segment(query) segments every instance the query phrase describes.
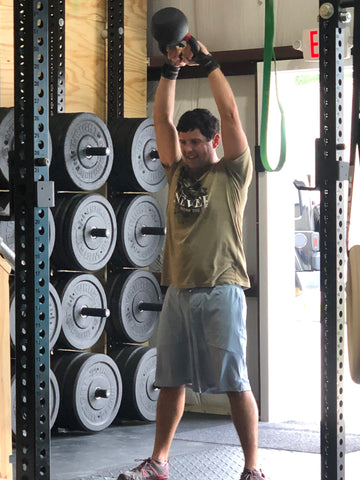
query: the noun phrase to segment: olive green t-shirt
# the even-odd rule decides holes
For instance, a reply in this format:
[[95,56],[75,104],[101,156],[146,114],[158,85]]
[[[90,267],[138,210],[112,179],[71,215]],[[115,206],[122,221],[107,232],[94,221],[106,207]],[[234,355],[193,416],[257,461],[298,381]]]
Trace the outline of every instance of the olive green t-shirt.
[[165,169],[169,184],[166,226],[167,226],[162,274],[162,284],[167,286],[171,285],[177,288],[185,288],[211,286],[222,284],[236,284],[246,288],[250,286],[243,246],[243,215],[253,171],[250,150],[248,149],[236,160],[221,159],[197,180],[191,177],[181,161]]

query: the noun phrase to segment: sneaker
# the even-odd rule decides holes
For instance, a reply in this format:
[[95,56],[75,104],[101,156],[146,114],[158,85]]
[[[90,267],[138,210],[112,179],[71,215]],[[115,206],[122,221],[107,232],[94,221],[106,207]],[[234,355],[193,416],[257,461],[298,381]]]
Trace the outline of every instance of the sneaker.
[[167,480],[169,472],[169,462],[160,462],[149,458],[144,460],[140,465],[129,471],[123,473],[119,475],[118,480],[140,480],[144,479],[149,480]]
[[245,469],[244,470],[241,475],[240,480],[261,480],[265,479],[265,476],[260,469],[260,471]]

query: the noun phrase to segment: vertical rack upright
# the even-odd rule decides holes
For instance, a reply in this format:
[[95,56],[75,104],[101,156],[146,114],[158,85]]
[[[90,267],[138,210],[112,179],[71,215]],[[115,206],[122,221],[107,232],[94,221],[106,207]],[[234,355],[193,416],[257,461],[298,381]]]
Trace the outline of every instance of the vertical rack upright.
[[16,479],[50,479],[49,358],[49,298],[48,207],[53,206],[54,198],[53,184],[48,179],[48,127],[49,105],[48,46],[48,0],[14,0],[14,94],[15,116],[15,144],[14,155],[11,163],[13,183],[13,207],[15,215],[15,243],[16,261],[15,265],[16,307]]
[[346,280],[345,276],[346,250],[346,185],[348,164],[344,160],[343,111],[344,45],[344,26],[341,21],[343,13],[338,0],[324,3],[320,0],[319,58],[320,76],[320,137],[317,142],[317,182],[321,196],[320,213],[321,293],[321,480],[345,480],[345,430],[343,396],[344,392],[345,290]]
[[124,1],[120,0],[108,0],[108,50],[107,54],[108,66],[107,107],[107,121],[108,125],[112,121],[118,118],[123,118],[124,114]]

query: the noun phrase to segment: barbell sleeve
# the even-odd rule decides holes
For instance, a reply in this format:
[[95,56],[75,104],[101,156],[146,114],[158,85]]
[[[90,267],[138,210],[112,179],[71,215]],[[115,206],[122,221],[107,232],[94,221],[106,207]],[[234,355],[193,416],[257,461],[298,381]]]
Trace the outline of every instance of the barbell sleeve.
[[97,228],[95,227],[91,229],[91,236],[94,237],[98,237],[109,238],[110,236],[110,232],[108,229],[102,228]]
[[152,149],[149,155],[151,159],[159,159],[159,154],[157,150],[156,149]]
[[96,399],[105,398],[109,398],[110,396],[110,390],[106,389],[103,389],[98,387],[98,388],[95,389],[95,397]]
[[160,235],[165,235],[166,231],[166,228],[164,227],[151,227],[143,226],[141,229],[141,234],[146,235],[157,235],[162,236]]
[[160,303],[154,303],[140,302],[138,306],[140,311],[153,311],[160,312],[162,309],[162,304]]
[[90,157],[91,156],[109,156],[110,154],[110,148],[108,147],[101,147],[87,146],[85,150],[86,156]]
[[110,314],[110,310],[106,308],[99,308],[85,307],[85,306],[81,308],[81,312],[80,312],[82,316],[86,316],[103,317],[107,318]]

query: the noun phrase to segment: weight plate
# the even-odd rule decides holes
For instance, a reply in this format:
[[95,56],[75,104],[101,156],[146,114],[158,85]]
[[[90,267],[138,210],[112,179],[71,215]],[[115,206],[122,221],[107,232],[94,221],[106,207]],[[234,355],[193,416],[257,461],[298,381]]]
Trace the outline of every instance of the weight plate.
[[[141,268],[149,266],[157,257],[163,246],[164,241],[165,221],[163,210],[159,203],[151,195],[136,195],[118,200],[114,199],[113,203],[117,221],[118,229],[118,233],[117,242],[111,262],[116,265],[129,266]],[[163,229],[163,234],[147,234],[142,232],[143,227],[153,227]]]
[[[50,383],[49,391],[50,413],[50,430],[54,425],[58,415],[60,404],[60,392],[58,383],[54,372],[50,369],[49,375]],[[11,418],[12,430],[14,437],[16,434],[16,378],[13,374],[11,381],[11,403],[12,407]]]
[[54,216],[56,228],[56,236],[64,242],[56,241],[52,260],[59,269],[70,269],[90,271],[97,271],[104,267],[111,257],[115,248],[117,231],[116,219],[114,211],[111,205],[105,197],[99,194],[78,194],[65,197],[62,201],[56,203]]
[[160,286],[155,276],[150,272],[143,270],[130,270],[117,275],[111,282],[109,293],[109,306],[111,314],[107,323],[106,328],[109,335],[113,340],[117,340],[138,343],[143,343],[149,340],[152,336],[158,324],[159,316],[159,311],[154,311],[144,310],[140,307],[142,303],[154,304],[158,305],[162,303],[162,298]]
[[92,113],[61,113],[53,116],[50,120],[50,129],[54,142],[54,156],[50,172],[56,183],[57,190],[64,189],[94,191],[103,186],[107,180],[112,168],[113,160],[113,146],[111,136],[105,123],[96,115]]
[[[15,146],[14,144],[15,140],[14,125],[14,108],[4,108],[0,108],[0,187],[8,187],[9,177],[9,152],[14,151]],[[51,161],[53,148],[51,136],[49,133],[48,140],[48,155],[49,161]]]
[[62,399],[56,424],[59,426],[96,432],[104,429],[110,425],[116,417],[121,403],[123,387],[120,372],[115,362],[106,354],[64,352],[53,359],[53,370],[58,379]]
[[126,368],[128,362],[138,351],[143,349],[143,345],[124,345],[119,348],[113,349],[109,354],[113,360],[114,360],[118,367],[120,372],[124,372]]
[[153,118],[137,118],[135,119],[118,119],[109,125],[109,129],[113,140],[114,148],[114,160],[113,175],[109,179],[111,188],[117,191],[138,191],[157,192],[166,185],[167,181],[165,173],[157,153],[157,148]]
[[[62,310],[60,298],[55,288],[51,282],[49,285],[49,346],[51,351],[53,349],[59,337],[61,329],[62,323]],[[15,289],[11,284],[10,291],[10,332],[11,344],[14,348],[16,344],[16,333],[15,296]]]
[[55,223],[53,214],[51,209],[49,207],[48,212],[49,234],[49,243],[48,247],[49,253],[49,257],[51,256],[54,248],[55,240],[55,231],[56,231],[55,227]]
[[0,184],[2,187],[6,187],[8,183],[9,179],[9,170],[8,157],[9,151],[14,150],[14,108],[0,108]]
[[119,412],[119,417],[134,418],[150,422],[155,421],[156,417],[156,410],[159,391],[154,385],[156,368],[156,348],[143,347],[135,352],[129,351],[130,359],[126,362],[123,370],[119,367],[123,382],[123,400]]
[[[107,299],[104,289],[99,279],[91,274],[70,275],[65,274],[54,280],[54,281],[60,297],[63,317],[62,319],[61,330],[57,345],[83,350],[90,348],[98,341],[104,330],[106,321]],[[103,314],[91,315],[82,313],[83,307],[103,310]]]
[[[0,221],[0,237],[2,237],[7,246],[12,250],[15,251],[15,221]],[[55,239],[55,224],[53,215],[51,210],[49,207],[48,212],[49,236],[49,241],[48,246],[49,252],[49,256],[51,255],[54,247]]]

